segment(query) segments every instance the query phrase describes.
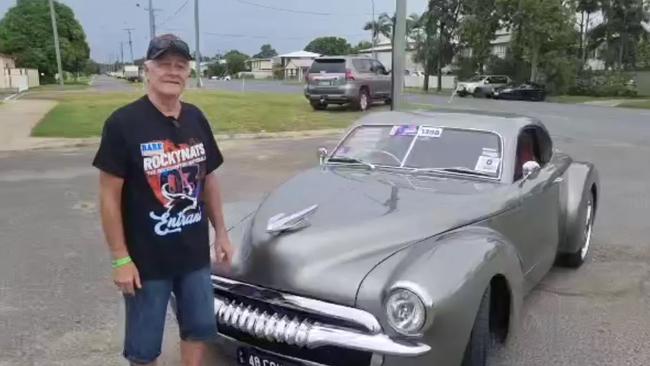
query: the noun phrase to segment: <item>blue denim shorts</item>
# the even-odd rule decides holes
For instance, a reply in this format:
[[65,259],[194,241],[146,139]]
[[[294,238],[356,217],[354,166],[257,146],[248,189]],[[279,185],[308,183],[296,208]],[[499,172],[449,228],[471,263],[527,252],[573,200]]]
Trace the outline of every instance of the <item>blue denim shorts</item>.
[[142,281],[142,289],[136,290],[135,296],[125,295],[126,317],[124,348],[123,354],[126,359],[135,364],[146,364],[155,361],[161,353],[161,348],[167,309],[171,294],[174,294],[176,305],[176,315],[179,325],[181,340],[210,342],[215,339],[217,331],[216,321],[214,311],[214,297],[210,277],[210,267],[202,269],[169,279]]

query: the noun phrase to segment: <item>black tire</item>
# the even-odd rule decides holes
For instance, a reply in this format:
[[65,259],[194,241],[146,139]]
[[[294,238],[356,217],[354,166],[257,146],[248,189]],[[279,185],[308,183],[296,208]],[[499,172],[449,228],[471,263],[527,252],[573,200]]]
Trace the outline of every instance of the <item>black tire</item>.
[[477,313],[468,344],[465,351],[463,359],[462,366],[484,366],[488,365],[488,357],[495,349],[496,340],[490,330],[490,318],[491,288],[489,285],[483,295],[479,309]]
[[476,88],[472,94],[473,97],[476,98],[482,98],[486,97],[486,93],[480,88]]
[[311,101],[310,103],[313,109],[316,110],[325,110],[327,107],[327,103],[321,103],[317,101]]
[[364,112],[365,111],[369,108],[371,102],[369,94],[367,89],[365,87],[360,89],[358,98],[352,104],[354,109],[360,111]]
[[580,243],[577,251],[570,253],[559,253],[556,261],[558,265],[570,268],[578,268],[583,264],[588,254],[591,242],[593,226],[596,212],[596,202],[593,194],[590,190],[585,194],[586,198],[585,208],[581,210],[578,220],[578,225],[584,225],[584,230],[581,231],[581,235],[578,235],[576,239]]

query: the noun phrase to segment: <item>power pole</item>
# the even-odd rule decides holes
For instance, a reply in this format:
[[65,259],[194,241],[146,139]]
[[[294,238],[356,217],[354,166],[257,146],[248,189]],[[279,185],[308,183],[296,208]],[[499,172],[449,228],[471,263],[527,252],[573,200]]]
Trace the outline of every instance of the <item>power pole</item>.
[[199,36],[200,32],[199,31],[199,0],[195,0],[195,39],[196,43],[195,50],[196,67],[197,87],[202,89],[201,68],[201,60]]
[[150,39],[156,38],[155,37],[156,32],[155,27],[155,16],[153,6],[153,0],[149,0],[149,7],[148,9],[149,13],[150,31]]
[[131,64],[134,64],[134,59],[132,42],[131,31],[135,30],[132,28],[125,28],[124,30],[128,32],[129,42],[130,52],[131,60]]
[[124,62],[124,52],[123,41],[120,41],[120,53],[121,57],[120,60],[123,66]]
[[372,33],[372,45],[373,49],[372,56],[373,54],[373,59],[377,59],[376,46],[377,27],[377,23],[375,17],[375,4],[374,0],[371,0],[372,4],[372,22],[373,26]]
[[53,31],[54,39],[55,50],[57,63],[59,78],[59,82],[60,86],[64,85],[63,77],[64,77],[62,69],[60,49],[58,34],[58,30],[56,20],[55,8],[54,7],[53,0],[49,0],[50,12]]
[[391,110],[397,110],[401,109],[403,103],[402,96],[404,77],[404,71],[406,47],[406,10],[407,0],[396,0],[396,13],[395,28],[393,33],[392,68],[392,97]]

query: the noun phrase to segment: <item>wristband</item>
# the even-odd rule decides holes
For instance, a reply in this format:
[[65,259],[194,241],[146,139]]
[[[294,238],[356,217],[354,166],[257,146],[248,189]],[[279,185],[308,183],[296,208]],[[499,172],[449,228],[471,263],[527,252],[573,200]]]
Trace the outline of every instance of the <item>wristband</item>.
[[118,259],[112,261],[112,266],[115,270],[115,268],[119,268],[127,264],[132,262],[132,260],[130,256],[126,256],[128,257],[125,257]]

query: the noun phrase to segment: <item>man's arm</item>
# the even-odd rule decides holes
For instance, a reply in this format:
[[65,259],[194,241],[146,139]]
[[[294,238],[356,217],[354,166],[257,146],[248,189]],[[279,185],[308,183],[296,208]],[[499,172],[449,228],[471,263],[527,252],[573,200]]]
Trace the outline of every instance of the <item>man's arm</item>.
[[[128,250],[126,244],[122,219],[121,205],[122,199],[122,191],[124,179],[107,173],[100,170],[100,209],[103,229],[113,260],[124,258],[129,256]],[[141,288],[140,278],[137,269],[133,263],[129,263],[113,270],[113,279],[116,285],[125,293],[130,294],[134,294],[134,288]]]
[[208,216],[215,230],[215,254],[217,261],[230,265],[234,252],[228,234],[223,214],[223,207],[221,197],[220,187],[215,170],[207,175],[205,181],[205,200],[207,208]]

